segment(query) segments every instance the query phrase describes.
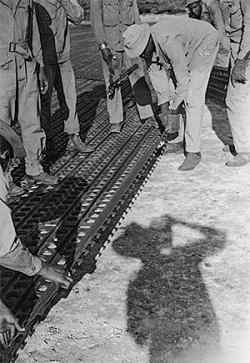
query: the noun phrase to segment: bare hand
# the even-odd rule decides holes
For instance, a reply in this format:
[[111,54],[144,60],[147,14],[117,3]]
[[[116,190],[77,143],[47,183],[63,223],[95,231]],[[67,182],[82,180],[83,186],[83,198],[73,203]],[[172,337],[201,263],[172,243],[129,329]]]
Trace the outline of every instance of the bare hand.
[[245,84],[247,80],[246,76],[247,60],[245,59],[237,59],[234,65],[232,70],[231,77],[232,86],[235,87],[235,83],[240,83]]
[[42,95],[46,94],[46,93],[48,89],[48,81],[43,67],[41,67],[40,70],[39,74],[40,86],[40,91]]
[[24,331],[25,329],[20,327],[20,326],[15,318],[8,308],[0,301],[0,343],[4,346],[8,346],[13,338],[16,330],[20,331]]
[[44,278],[53,282],[60,284],[63,288],[68,289],[70,285],[73,281],[71,278],[61,271],[52,266],[51,266],[44,264],[38,274]]

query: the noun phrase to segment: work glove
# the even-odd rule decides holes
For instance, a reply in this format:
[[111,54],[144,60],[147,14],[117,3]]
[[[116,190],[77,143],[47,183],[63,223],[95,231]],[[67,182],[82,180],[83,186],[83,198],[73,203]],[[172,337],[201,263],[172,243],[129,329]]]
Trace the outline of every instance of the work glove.
[[248,60],[246,59],[237,59],[233,67],[231,75],[231,80],[233,87],[235,87],[235,83],[240,83],[245,84],[247,80],[246,77],[246,71]]

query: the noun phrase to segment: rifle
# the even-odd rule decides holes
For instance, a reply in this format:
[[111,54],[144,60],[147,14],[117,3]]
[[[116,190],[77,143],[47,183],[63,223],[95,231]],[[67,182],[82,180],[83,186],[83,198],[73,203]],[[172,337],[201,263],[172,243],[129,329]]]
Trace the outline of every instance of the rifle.
[[125,71],[121,73],[118,77],[111,81],[108,90],[108,98],[112,100],[115,94],[115,90],[120,87],[122,82],[132,73],[137,69],[139,68],[138,64],[134,64]]

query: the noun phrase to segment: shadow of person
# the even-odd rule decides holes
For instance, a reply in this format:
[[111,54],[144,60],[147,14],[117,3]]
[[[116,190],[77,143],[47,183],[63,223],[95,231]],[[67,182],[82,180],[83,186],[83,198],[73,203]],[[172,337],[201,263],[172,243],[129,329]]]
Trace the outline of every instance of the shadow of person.
[[[205,363],[208,357],[219,352],[219,328],[215,312],[200,270],[200,264],[207,257],[221,250],[225,244],[225,236],[223,232],[197,224],[185,222],[166,215],[154,222],[149,228],[144,228],[134,223],[128,226],[123,234],[113,242],[113,247],[116,252],[123,256],[140,259],[143,265],[135,277],[129,284],[127,292],[127,329],[138,345],[149,347],[150,363],[184,362],[193,363]],[[174,234],[175,229],[184,228],[184,232],[175,247]],[[198,239],[193,237],[184,243],[186,230],[198,235]]]
[[[81,139],[85,141],[89,130],[90,130],[95,120],[98,108],[100,101],[106,99],[105,83],[101,83],[93,86],[88,86],[88,89],[78,95],[78,107],[77,107],[80,126],[80,133]],[[81,105],[85,105],[84,109]]]

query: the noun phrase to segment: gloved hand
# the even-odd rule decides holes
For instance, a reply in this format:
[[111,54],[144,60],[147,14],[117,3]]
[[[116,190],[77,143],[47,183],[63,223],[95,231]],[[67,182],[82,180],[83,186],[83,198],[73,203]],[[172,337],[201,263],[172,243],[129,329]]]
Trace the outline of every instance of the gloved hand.
[[246,72],[247,64],[248,60],[244,59],[237,59],[232,70],[231,77],[231,81],[234,88],[236,82],[244,84],[247,81],[246,76]]

